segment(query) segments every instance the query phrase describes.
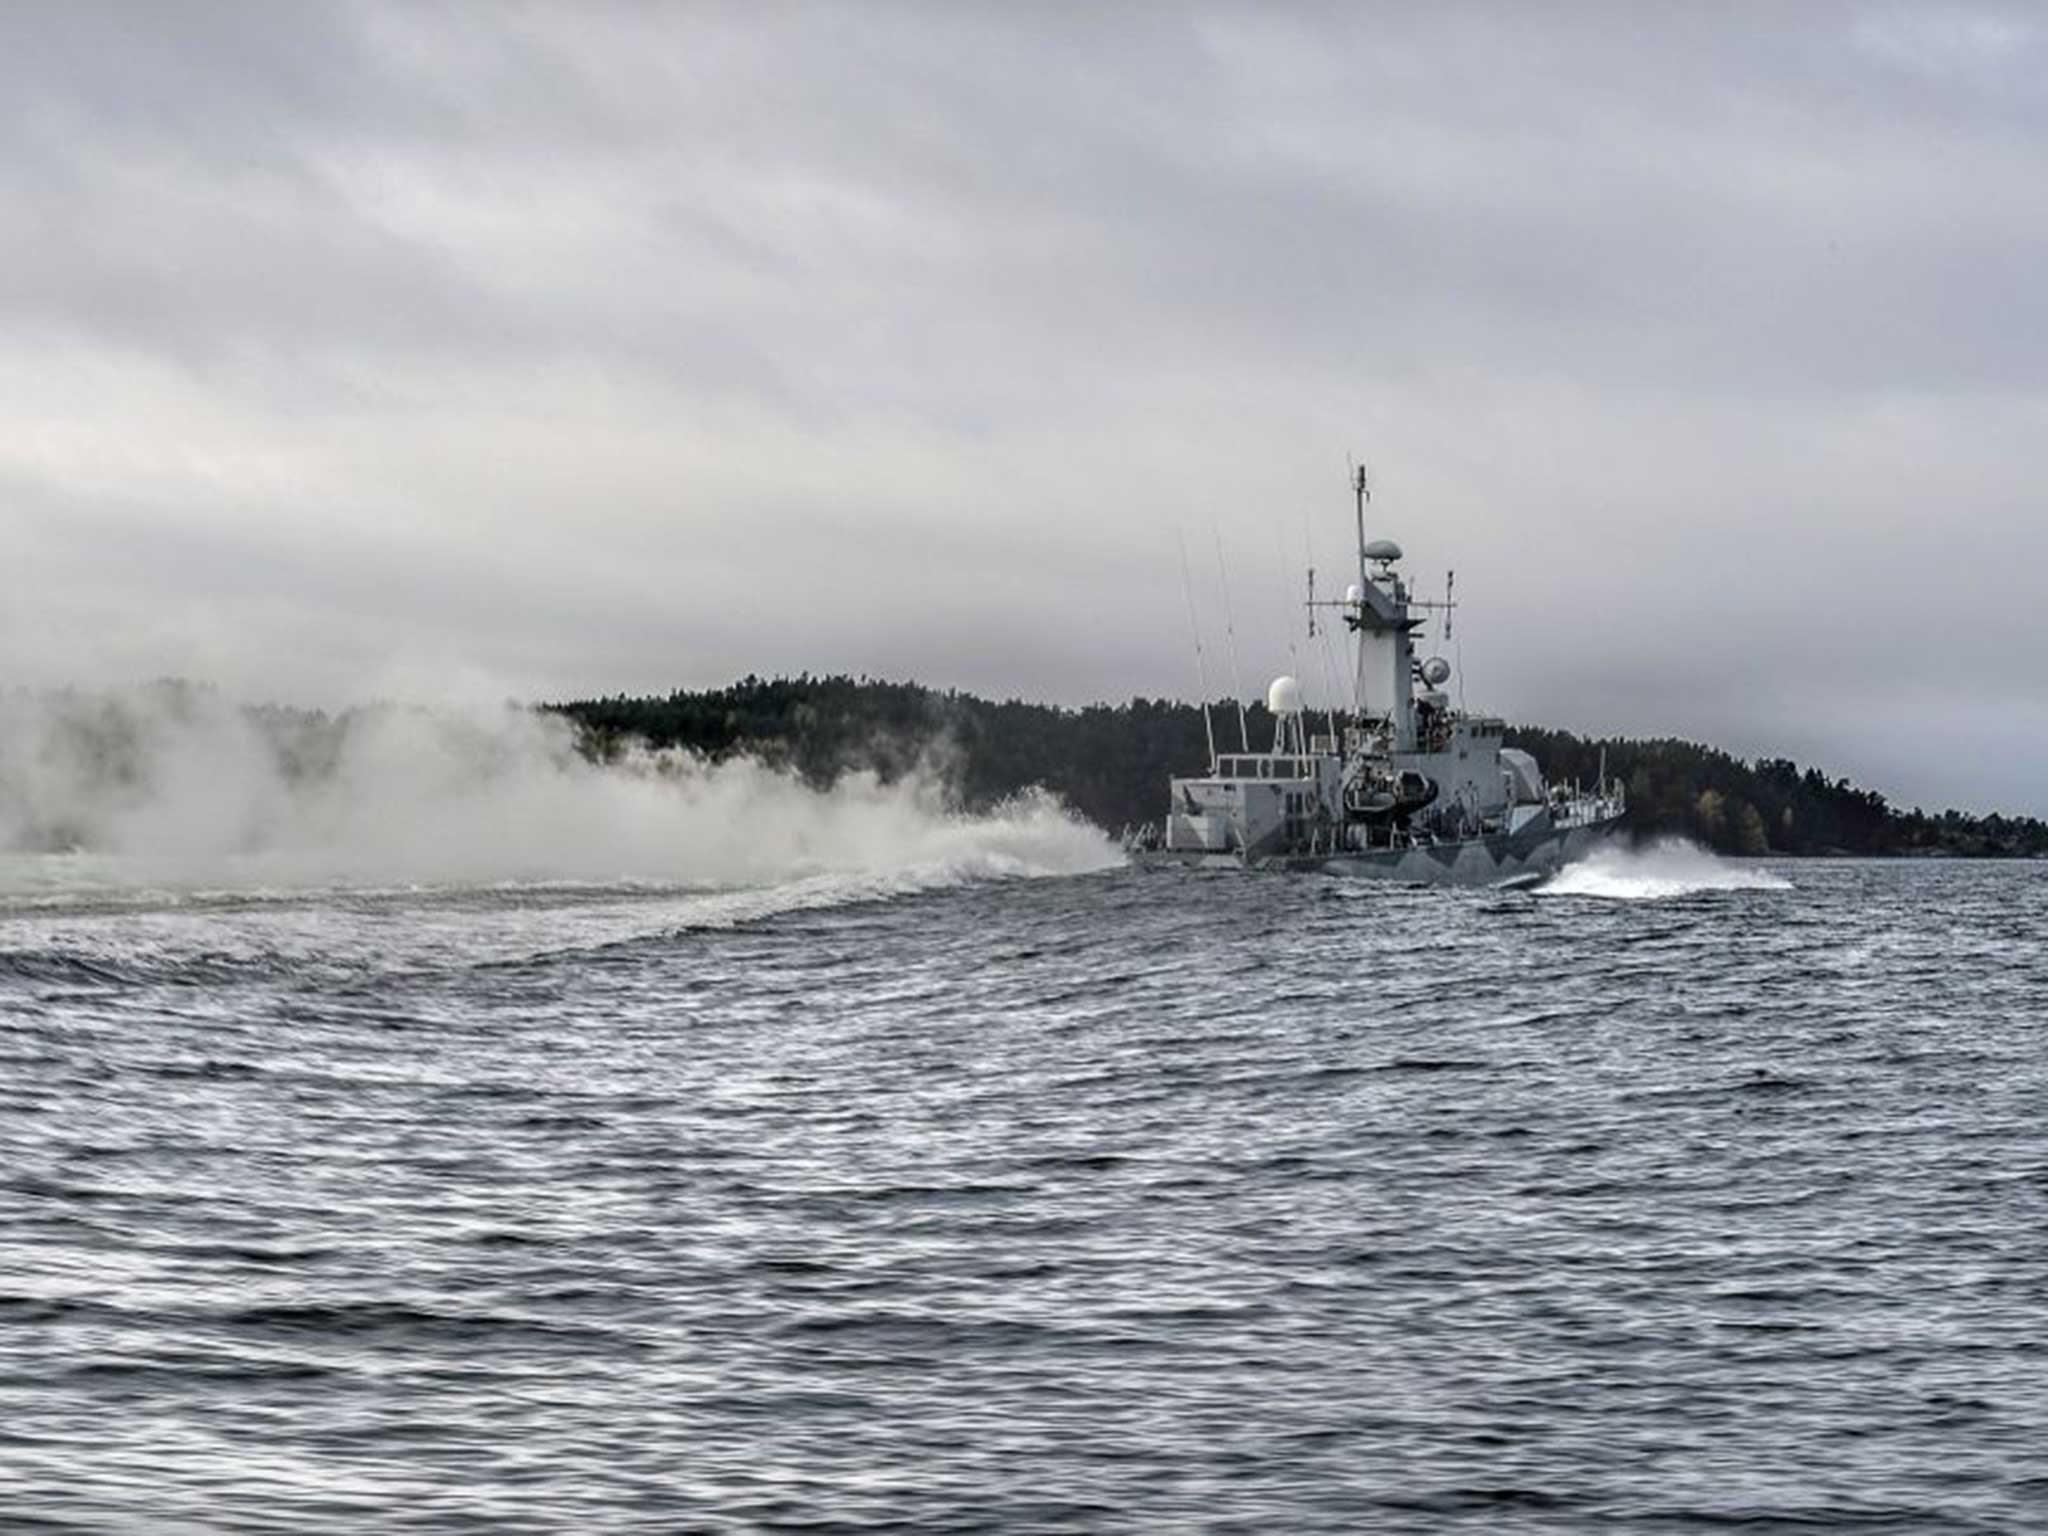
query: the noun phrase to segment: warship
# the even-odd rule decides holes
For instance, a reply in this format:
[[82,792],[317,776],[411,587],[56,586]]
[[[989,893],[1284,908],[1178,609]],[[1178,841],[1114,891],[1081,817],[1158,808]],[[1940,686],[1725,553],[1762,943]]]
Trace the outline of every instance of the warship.
[[1327,614],[1340,618],[1355,647],[1354,689],[1348,710],[1309,710],[1296,678],[1277,677],[1266,694],[1275,734],[1269,751],[1253,751],[1240,707],[1241,751],[1218,753],[1213,723],[1205,706],[1210,760],[1207,773],[1170,779],[1168,814],[1128,836],[1126,850],[1137,864],[1302,871],[1430,884],[1529,884],[1589,851],[1626,813],[1624,789],[1601,769],[1596,786],[1547,785],[1533,756],[1505,745],[1503,721],[1455,707],[1446,691],[1453,664],[1439,653],[1417,658],[1416,636],[1438,612],[1448,641],[1455,606],[1453,575],[1440,602],[1418,598],[1398,569],[1404,553],[1391,539],[1366,540],[1367,480],[1361,469],[1356,474],[1357,578],[1341,600],[1317,601],[1312,568],[1308,576],[1309,633],[1327,633]]

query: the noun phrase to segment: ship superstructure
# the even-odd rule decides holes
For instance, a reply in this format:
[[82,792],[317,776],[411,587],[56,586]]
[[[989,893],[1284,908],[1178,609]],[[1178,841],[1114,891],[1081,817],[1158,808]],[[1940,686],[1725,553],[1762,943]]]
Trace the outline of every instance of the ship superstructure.
[[1602,773],[1595,787],[1548,786],[1533,756],[1505,745],[1502,721],[1455,707],[1445,689],[1454,671],[1444,656],[1416,657],[1416,637],[1436,611],[1449,623],[1454,603],[1449,588],[1442,602],[1419,599],[1401,573],[1402,550],[1390,540],[1366,540],[1367,482],[1362,470],[1355,477],[1359,577],[1337,602],[1308,599],[1311,630],[1334,614],[1356,647],[1351,709],[1309,712],[1295,678],[1278,677],[1267,692],[1276,730],[1270,751],[1214,752],[1206,774],[1171,779],[1168,815],[1132,837],[1130,849],[1139,862],[1299,869],[1426,882],[1485,883],[1541,877],[1593,846],[1625,813],[1624,793]]

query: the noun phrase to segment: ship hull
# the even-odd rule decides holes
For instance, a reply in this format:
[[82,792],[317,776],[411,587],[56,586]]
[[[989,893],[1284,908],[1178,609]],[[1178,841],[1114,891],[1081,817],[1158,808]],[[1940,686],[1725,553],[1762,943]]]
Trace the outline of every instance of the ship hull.
[[1528,882],[1550,876],[1566,864],[1591,852],[1614,831],[1618,819],[1585,825],[1437,843],[1428,846],[1312,856],[1281,854],[1243,858],[1234,853],[1147,849],[1131,854],[1133,863],[1149,867],[1225,868],[1301,872],[1411,884],[1478,886]]

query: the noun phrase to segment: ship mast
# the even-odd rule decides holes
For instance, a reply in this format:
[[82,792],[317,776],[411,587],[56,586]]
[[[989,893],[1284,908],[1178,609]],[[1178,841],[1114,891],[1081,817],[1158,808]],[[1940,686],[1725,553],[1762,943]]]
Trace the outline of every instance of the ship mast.
[[1362,591],[1367,583],[1365,519],[1365,505],[1369,498],[1369,487],[1366,469],[1362,464],[1355,468],[1354,481],[1356,516],[1358,577]]
[[[1367,474],[1361,465],[1354,472],[1354,483],[1359,569],[1358,601],[1348,619],[1356,633],[1358,706],[1361,718],[1370,712],[1369,673],[1377,668],[1387,692],[1386,717],[1392,730],[1391,750],[1410,753],[1417,746],[1412,694],[1413,655],[1411,633],[1417,622],[1411,618],[1409,593],[1392,566],[1402,557],[1399,547],[1390,541],[1366,542],[1365,507],[1370,495]],[[1368,568],[1370,562],[1380,565],[1377,581]]]
[[1363,725],[1367,715],[1368,697],[1366,677],[1367,644],[1364,617],[1367,610],[1364,595],[1368,588],[1366,554],[1365,507],[1370,495],[1367,471],[1362,463],[1355,467],[1354,480],[1357,544],[1357,590],[1360,595],[1355,614],[1349,615],[1354,636],[1354,714]]

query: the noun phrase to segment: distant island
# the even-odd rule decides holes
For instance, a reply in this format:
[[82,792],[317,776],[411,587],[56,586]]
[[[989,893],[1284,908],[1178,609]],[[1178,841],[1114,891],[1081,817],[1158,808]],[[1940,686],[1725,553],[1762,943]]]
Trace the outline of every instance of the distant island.
[[[603,759],[636,742],[687,749],[713,758],[748,753],[821,785],[856,767],[893,778],[934,760],[944,769],[967,807],[983,807],[1040,784],[1109,832],[1160,817],[1170,774],[1195,771],[1208,759],[1200,705],[1148,699],[1074,709],[854,677],[804,675],[785,679],[748,678],[723,689],[552,703],[541,707],[578,725],[586,752]],[[2048,824],[2037,818],[1895,809],[1883,795],[1782,758],[1748,759],[1679,739],[1589,738],[1551,728],[1511,726],[1508,743],[1533,751],[1552,782],[1596,779],[1604,752],[1607,771],[1629,785],[1629,827],[1638,836],[1680,835],[1728,855],[2018,858],[2048,855]],[[1212,706],[1220,743],[1237,739],[1237,704]],[[1246,708],[1254,744],[1270,741],[1274,724],[1261,703]]]

